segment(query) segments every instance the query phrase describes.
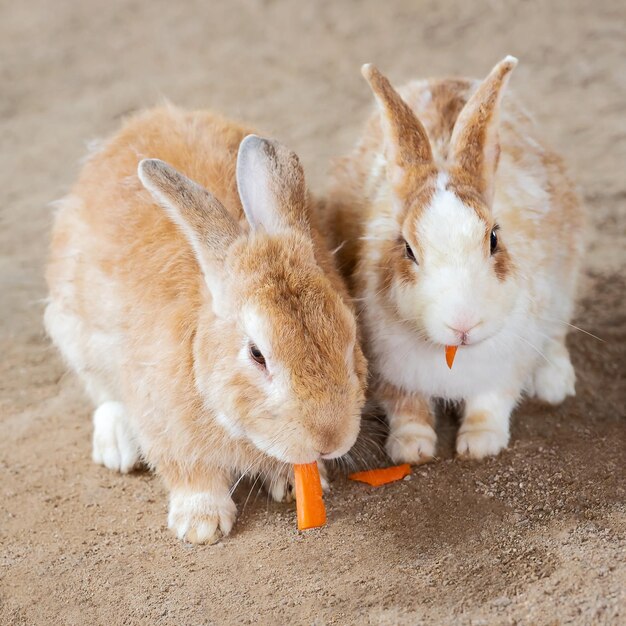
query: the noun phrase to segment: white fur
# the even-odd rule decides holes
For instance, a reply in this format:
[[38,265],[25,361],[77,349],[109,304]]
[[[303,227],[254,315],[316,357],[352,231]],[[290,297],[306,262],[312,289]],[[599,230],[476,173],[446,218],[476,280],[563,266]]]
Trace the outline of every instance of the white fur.
[[[424,340],[413,326],[395,321],[387,312],[374,287],[375,275],[370,276],[363,313],[372,331],[372,344],[377,369],[389,380],[410,391],[457,400],[503,386],[521,388],[520,375],[526,372],[525,363],[533,363],[537,355],[525,341],[535,344],[541,342],[541,336],[534,322],[528,318],[528,302],[512,283],[501,283],[495,275],[482,243],[486,226],[473,210],[466,206],[450,191],[439,189],[418,224],[413,224],[412,238],[417,239],[425,253],[414,270],[420,274],[416,285],[407,285],[394,281],[392,291],[400,316],[427,330],[428,340]],[[460,347],[452,370],[446,366],[443,346],[458,344],[458,336],[449,328],[465,324],[471,327],[479,321],[479,326],[469,333],[470,345]],[[381,228],[375,234],[381,238],[393,237],[389,221],[378,219],[371,223]]]
[[[506,215],[500,215],[500,207],[521,202],[538,208],[539,213],[529,219],[540,219],[551,211],[550,203],[540,183],[523,189],[514,184],[496,194],[493,222],[503,221],[502,235],[516,265],[517,277],[501,281],[497,278],[484,243],[487,226],[473,209],[464,205],[446,186],[446,176],[439,176],[436,194],[416,224],[405,224],[404,237],[419,244],[418,264],[412,269],[419,274],[415,285],[393,281],[391,291],[397,313],[390,314],[386,303],[379,298],[375,273],[368,274],[361,314],[369,329],[373,368],[396,386],[426,395],[455,400],[467,400],[470,408],[474,398],[491,398],[484,409],[494,414],[490,427],[479,431],[467,429],[460,432],[457,444],[458,453],[475,458],[497,453],[507,445],[509,437],[508,422],[511,411],[525,388],[548,402],[557,403],[574,393],[574,373],[567,352],[562,343],[563,323],[571,314],[573,281],[556,284],[549,274],[526,276],[524,264],[526,259],[543,259],[548,252],[540,241],[526,241],[506,228]],[[432,434],[416,433],[412,444],[407,432],[397,431],[393,431],[386,448],[394,460],[415,462],[436,448]],[[368,238],[388,239],[397,237],[397,227],[390,218],[379,217],[369,223]],[[469,345],[460,345],[452,369],[447,368],[443,346],[459,344],[459,337],[452,328],[469,327]],[[526,176],[515,179],[519,185],[525,184]]]
[[230,419],[225,413],[221,412],[216,412],[215,415],[216,420],[220,426],[222,426],[229,434],[229,435],[235,439],[241,439],[245,437],[245,432],[239,423],[234,420]]
[[[104,385],[102,373],[107,372],[109,380],[115,380],[114,367],[114,362],[117,352],[117,338],[114,333],[109,333],[104,330],[87,328],[82,319],[63,306],[58,299],[49,303],[44,313],[44,323],[46,330],[59,347],[65,360],[77,373],[84,384],[88,394],[97,406],[116,397],[114,385]],[[107,307],[111,304],[103,301],[102,308]],[[73,284],[68,282],[67,289],[73,289]]]
[[[337,178],[337,190],[354,189],[354,211],[347,214],[353,220],[365,219],[356,294],[374,378],[395,387],[398,396],[413,394],[466,402],[465,420],[456,447],[461,454],[475,458],[497,453],[508,444],[510,413],[525,390],[549,402],[558,402],[574,392],[574,374],[565,345],[566,327],[572,315],[577,276],[584,243],[584,212],[572,190],[559,158],[536,139],[532,121],[510,95],[504,98],[485,129],[481,172],[467,171],[469,178],[458,177],[457,149],[472,150],[464,141],[464,124],[474,124],[480,81],[469,81],[470,102],[456,120],[451,134],[441,131],[439,102],[434,102],[434,84],[450,90],[450,97],[464,96],[465,88],[445,81],[413,81],[398,91],[430,134],[433,164],[440,170],[429,206],[409,207],[407,187],[418,170],[397,163],[385,172],[381,152],[393,157],[397,148],[388,113],[381,117],[382,138],[375,126],[369,127],[353,154],[345,160]],[[435,449],[434,434],[420,416],[390,416],[391,434],[387,449],[395,461],[415,461]],[[418,261],[389,276],[384,265],[389,249],[379,242],[399,243],[404,237]],[[463,185],[469,182],[485,204],[481,210],[463,203],[451,183]],[[516,59],[508,56],[490,74],[491,88],[501,79],[497,102]],[[499,240],[508,257],[489,254],[489,233],[497,223]],[[446,365],[445,349],[449,345],[459,346],[452,369]],[[397,185],[403,174],[410,178]],[[410,280],[406,272],[416,273]]]
[[390,415],[391,432],[386,443],[386,450],[391,459],[395,462],[408,462],[416,464],[432,458],[435,454],[437,437],[433,428],[425,424],[420,424],[413,421],[409,422],[398,420],[399,425],[395,427],[396,416]]
[[271,324],[264,314],[260,311],[254,309],[248,305],[242,312],[242,317],[245,330],[250,340],[256,344],[263,354],[267,361],[271,361],[273,357],[271,350],[271,338],[270,334]]
[[[509,417],[519,395],[519,391],[516,387],[513,392],[509,394],[500,390],[471,397],[467,399],[464,413],[464,419],[457,438],[457,451],[460,455],[479,459],[486,456],[498,454],[501,450],[507,446],[509,439]],[[477,423],[472,420],[475,415],[480,415],[482,419]]]
[[378,152],[373,159],[373,164],[366,182],[365,185],[365,192],[369,195],[376,189],[380,189],[380,182],[386,175],[387,160],[383,152]]
[[222,493],[215,491],[210,492],[192,493],[173,491],[170,496],[170,501],[168,519],[168,527],[173,530],[179,539],[183,539],[196,543],[214,543],[230,533],[236,517],[236,507],[228,492]]
[[95,463],[103,465],[109,469],[123,473],[131,471],[139,461],[139,449],[133,433],[127,419],[124,407],[121,403],[109,401],[102,404],[95,411],[93,417],[94,430],[93,435],[93,446],[92,457]]
[[539,398],[551,404],[559,404],[565,400],[567,396],[575,396],[575,373],[567,352],[561,344],[552,342],[547,345],[544,353],[545,358],[540,361],[534,372],[528,391],[530,395],[535,395]]
[[268,490],[273,500],[277,502],[290,502],[294,500],[295,494],[295,490],[292,477],[289,475],[285,475],[285,476],[271,477],[269,483]]

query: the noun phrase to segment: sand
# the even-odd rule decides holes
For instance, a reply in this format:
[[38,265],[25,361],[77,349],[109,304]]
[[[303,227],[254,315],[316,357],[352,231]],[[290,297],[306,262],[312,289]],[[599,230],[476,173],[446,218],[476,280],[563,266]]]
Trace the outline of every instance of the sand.
[[[0,6],[0,325],[0,624],[9,624],[507,624],[615,624],[626,621],[625,391],[626,145],[626,7],[622,1],[501,2],[448,0],[335,2],[111,0],[105,3],[73,0],[1,1]],[[363,62],[374,61],[397,83],[419,76],[459,73],[481,77],[507,52],[521,58],[511,85],[535,114],[546,138],[566,156],[590,212],[592,229],[576,324],[604,340],[573,331],[569,341],[578,375],[578,396],[557,409],[526,401],[515,413],[511,449],[483,463],[460,462],[452,453],[455,417],[443,415],[441,457],[400,483],[376,490],[337,478],[327,499],[330,524],[321,530],[298,536],[293,505],[273,503],[249,483],[236,493],[241,514],[234,534],[218,546],[194,547],[180,543],[166,530],[166,494],[158,479],[145,472],[120,477],[90,461],[90,407],[72,374],[68,374],[44,335],[41,320],[45,290],[42,272],[53,211],[49,203],[67,193],[89,140],[112,133],[126,114],[166,98],[183,106],[212,108],[246,121],[288,143],[301,155],[313,190],[322,192],[331,156],[345,153],[356,139],[373,100],[358,70]]]

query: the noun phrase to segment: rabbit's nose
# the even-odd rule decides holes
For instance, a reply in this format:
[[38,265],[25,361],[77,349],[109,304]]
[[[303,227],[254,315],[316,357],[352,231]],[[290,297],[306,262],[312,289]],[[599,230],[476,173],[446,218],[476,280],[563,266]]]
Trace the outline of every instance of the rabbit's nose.
[[334,430],[330,430],[318,434],[316,449],[321,457],[327,457],[331,456],[335,453],[341,442],[341,434]]
[[348,433],[334,432],[328,434],[318,442],[317,450],[318,450],[321,458],[326,459],[333,459],[343,455],[351,446],[353,442],[348,440]]
[[470,332],[482,324],[482,320],[475,323],[469,322],[471,323],[456,324],[453,326],[447,323],[446,326],[451,330],[452,330],[461,342],[461,344],[465,344],[469,342],[469,336]]

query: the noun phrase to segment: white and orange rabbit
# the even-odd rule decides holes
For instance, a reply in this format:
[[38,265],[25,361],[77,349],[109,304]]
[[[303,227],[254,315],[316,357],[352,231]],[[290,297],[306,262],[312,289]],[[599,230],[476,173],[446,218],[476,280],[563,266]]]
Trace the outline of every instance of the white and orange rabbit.
[[[478,458],[496,454],[508,445],[510,414],[524,392],[555,404],[574,394],[575,375],[565,342],[583,249],[585,219],[581,205],[560,158],[539,141],[534,125],[512,96],[502,95],[517,60],[509,56],[497,64],[485,80],[449,79],[414,81],[397,93],[377,69],[368,64],[362,69],[379,105],[352,154],[338,163],[328,204],[329,220],[334,228],[342,266],[359,301],[364,343],[372,374],[372,396],[387,413],[391,430],[386,449],[394,461],[417,463],[431,459],[437,450],[431,399],[436,397],[465,402],[455,450],[461,455]],[[446,365],[445,346],[459,346],[452,369]]]
[[71,367],[77,372],[97,408],[94,414],[93,459],[112,469],[127,472],[142,458],[161,476],[170,492],[169,525],[179,537],[195,543],[213,542],[230,531],[237,512],[230,493],[238,475],[260,474],[277,500],[287,495],[290,464],[337,457],[348,451],[358,435],[367,369],[356,337],[356,324],[349,298],[325,244],[297,156],[278,143],[252,135],[239,125],[206,112],[185,112],[170,106],[136,115],[88,161],[70,195],[62,201],[55,222],[47,278],[51,294],[44,318],[47,330]]

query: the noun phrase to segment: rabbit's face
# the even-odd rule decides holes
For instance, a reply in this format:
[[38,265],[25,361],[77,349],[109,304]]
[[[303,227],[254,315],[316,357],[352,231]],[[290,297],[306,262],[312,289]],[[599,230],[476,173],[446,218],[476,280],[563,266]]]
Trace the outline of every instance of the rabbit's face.
[[357,439],[364,396],[365,363],[356,340],[355,318],[315,261],[310,241],[296,233],[275,237],[259,232],[233,246],[227,265],[229,280],[220,315],[229,328],[223,368],[215,366],[213,345],[209,343],[196,352],[196,362],[204,362],[199,381],[202,392],[210,396],[210,405],[223,407],[217,418],[233,436],[246,438],[262,451],[284,462],[303,463],[322,458],[336,458],[346,453]]
[[262,451],[288,463],[305,463],[321,458],[335,458],[347,452],[356,440],[360,423],[360,411],[364,401],[365,363],[356,340],[355,318],[315,258],[314,235],[309,226],[307,192],[302,168],[296,155],[277,142],[250,135],[240,143],[237,161],[237,184],[243,210],[248,223],[247,229],[208,191],[160,160],[142,160],[138,173],[144,185],[185,233],[195,254],[207,288],[207,302],[200,315],[194,341],[195,384],[210,412],[233,437],[247,439]]
[[388,247],[388,254],[394,257],[379,265],[392,273],[388,294],[402,319],[413,325],[425,340],[442,345],[472,345],[496,336],[515,307],[520,288],[517,284],[516,271],[505,243],[507,234],[500,231],[489,210],[475,194],[458,193],[453,179],[446,174],[439,174],[419,197],[417,204],[410,208],[401,222],[401,233],[395,235],[394,245]]
[[[389,184],[389,197],[380,199],[387,204],[371,222],[365,239],[375,250],[369,257],[375,264],[377,293],[386,293],[404,323],[413,325],[424,340],[441,345],[472,345],[497,335],[515,306],[519,288],[516,284],[516,270],[505,244],[506,232],[501,237],[491,211],[500,148],[498,138],[499,107],[503,89],[517,61],[511,56],[496,65],[485,81],[477,86],[454,120],[448,109],[439,110],[440,124],[449,128],[450,135],[443,155],[435,158],[427,131],[413,111],[374,66],[364,66],[363,71],[379,104],[382,135],[383,159]],[[386,242],[386,249],[380,250],[380,241]]]

